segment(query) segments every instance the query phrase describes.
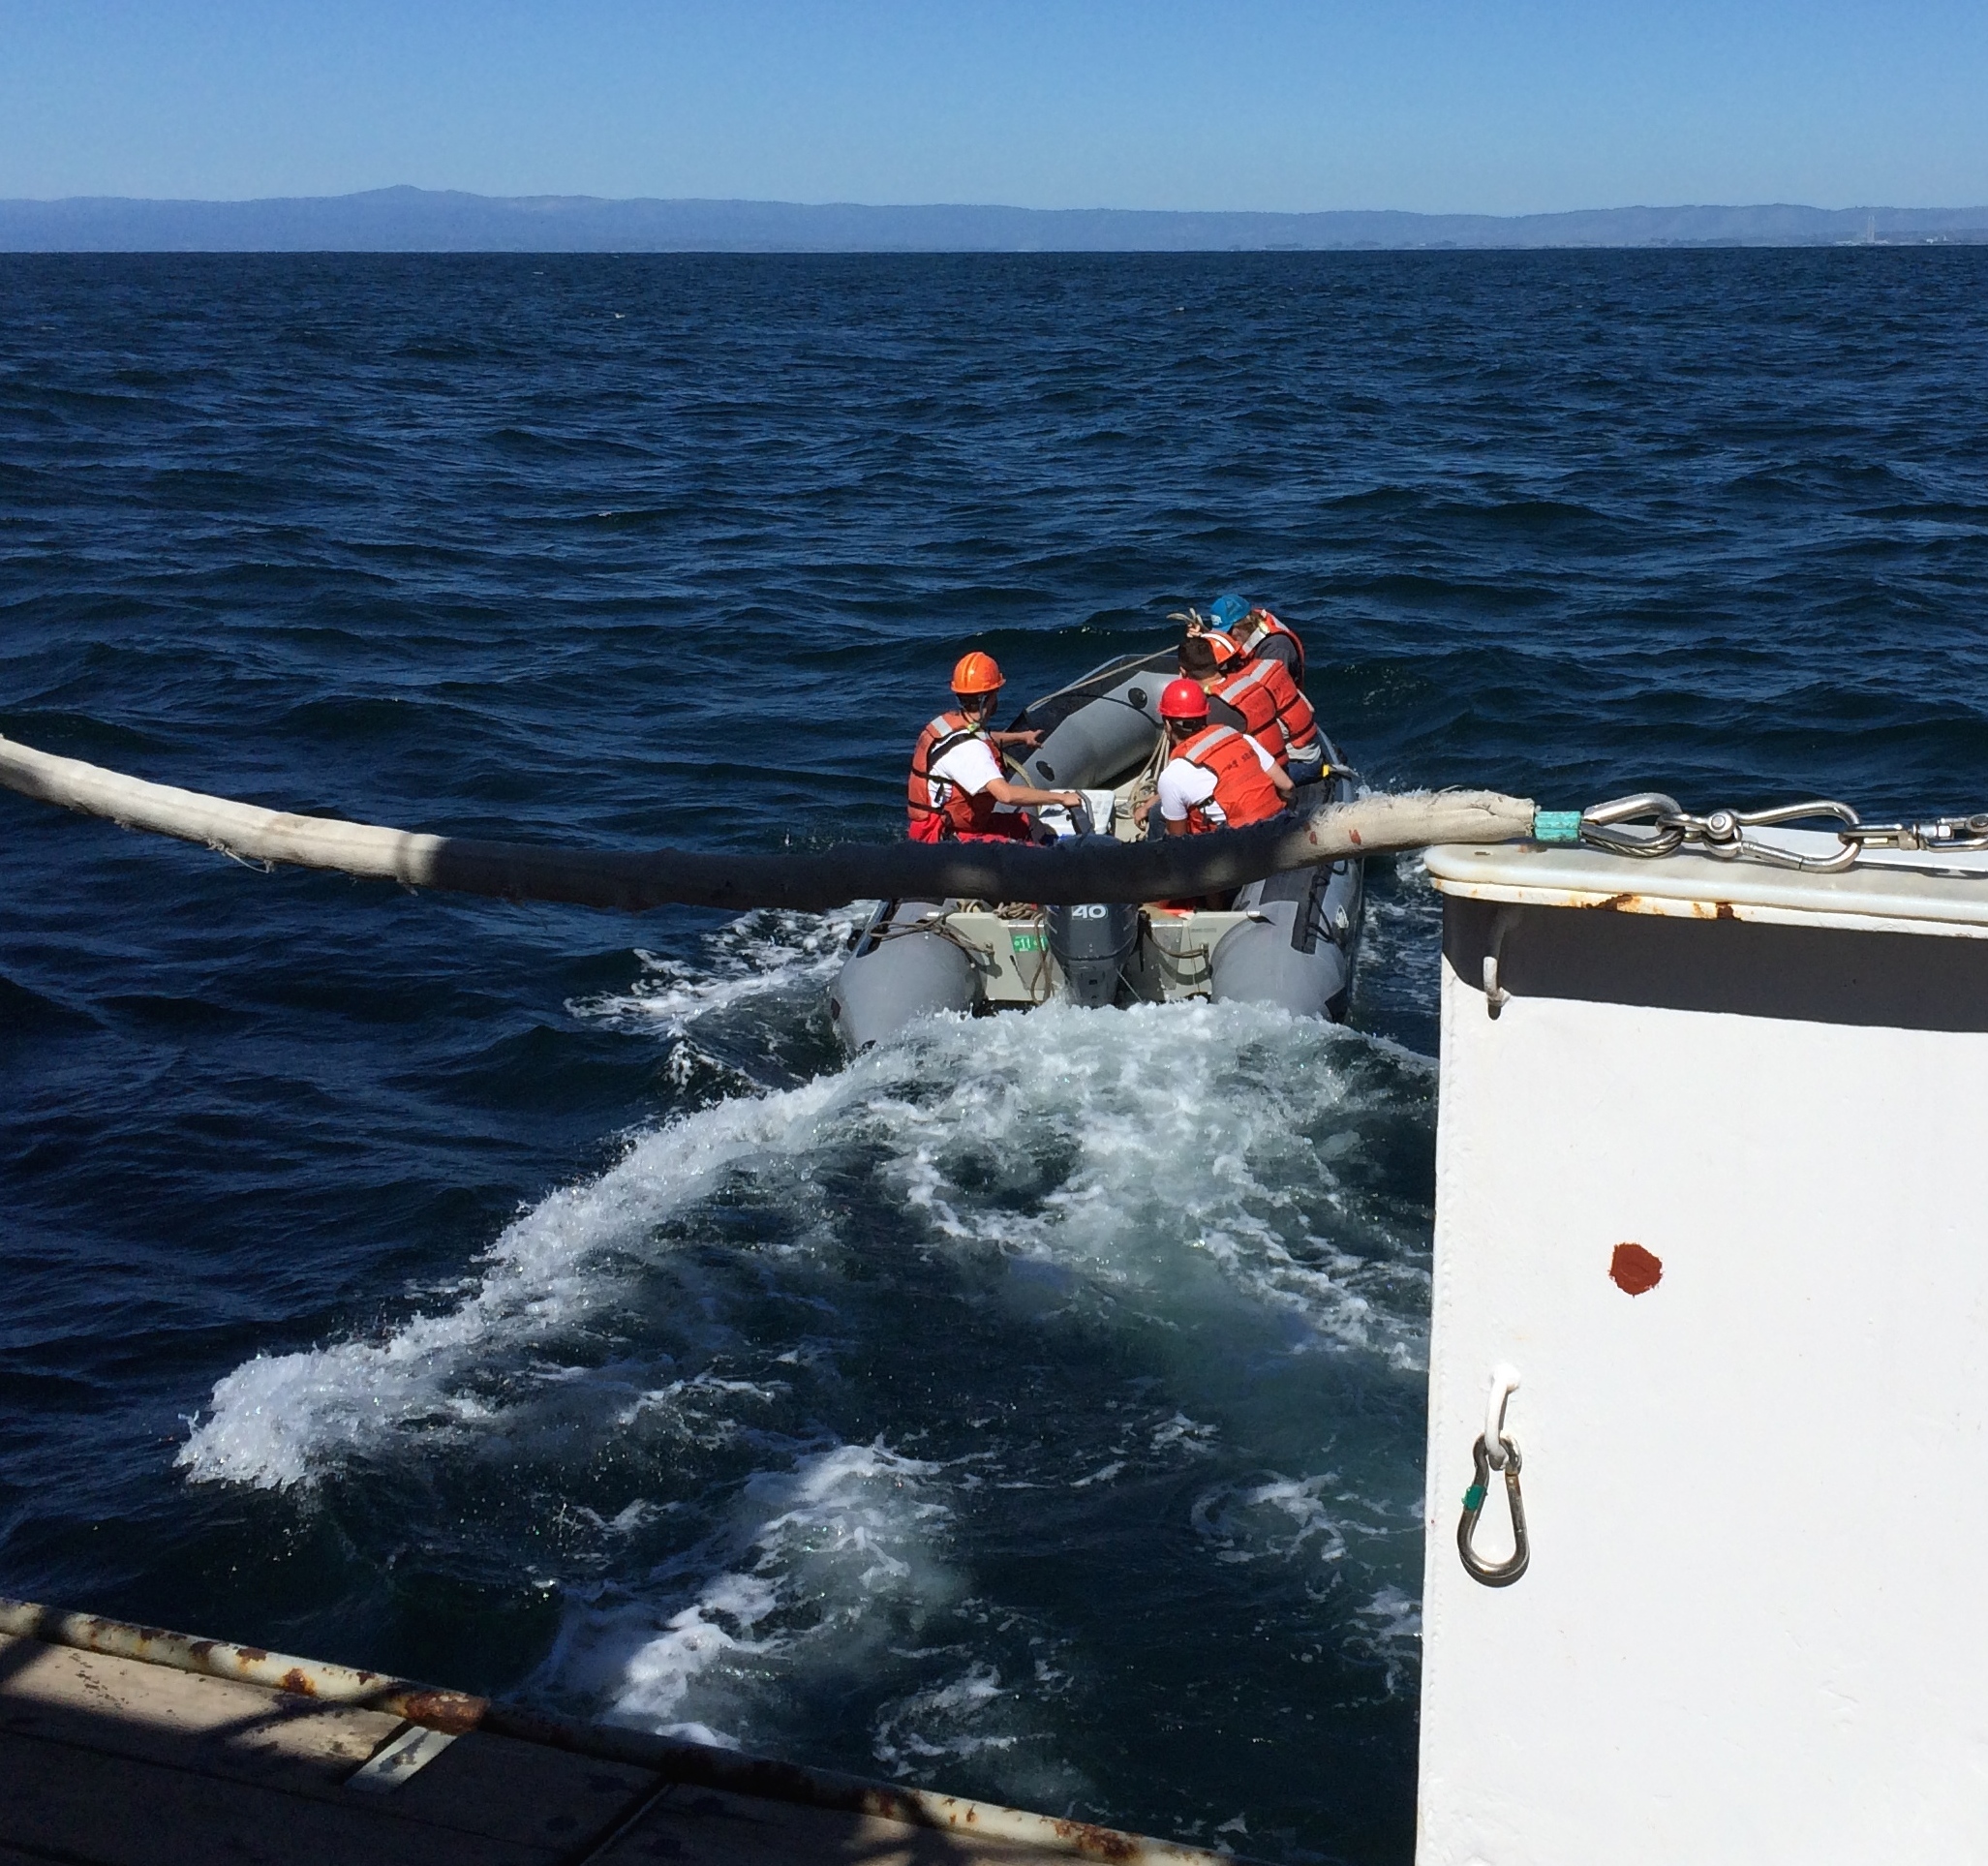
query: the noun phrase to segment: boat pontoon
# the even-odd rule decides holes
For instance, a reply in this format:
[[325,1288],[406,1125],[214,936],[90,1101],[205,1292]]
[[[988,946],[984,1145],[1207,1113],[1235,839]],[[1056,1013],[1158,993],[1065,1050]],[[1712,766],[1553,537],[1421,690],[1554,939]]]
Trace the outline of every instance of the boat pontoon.
[[[1089,1007],[1199,997],[1273,1003],[1301,1015],[1344,1019],[1362,910],[1362,872],[1356,859],[1283,872],[1242,888],[1224,908],[1102,902],[1044,907],[962,901],[885,901],[861,930],[830,991],[831,1019],[844,1045],[856,1052],[928,1014],[1034,1008],[1055,998]],[[1043,731],[1044,741],[1021,762],[1022,780],[1036,787],[1078,790],[1086,801],[1074,811],[1055,807],[1034,812],[1045,831],[1057,836],[1108,835],[1129,841],[1146,834],[1134,821],[1135,809],[1152,794],[1166,752],[1157,701],[1175,671],[1176,651],[1170,648],[1110,662],[1023,709],[1012,729]],[[1327,780],[1300,792],[1299,806],[1349,800],[1357,781],[1327,739]]]

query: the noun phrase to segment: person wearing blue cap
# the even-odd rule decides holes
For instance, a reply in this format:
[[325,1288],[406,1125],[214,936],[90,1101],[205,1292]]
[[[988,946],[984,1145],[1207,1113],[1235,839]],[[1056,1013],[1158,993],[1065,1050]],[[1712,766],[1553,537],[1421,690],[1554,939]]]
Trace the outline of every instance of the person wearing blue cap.
[[1288,672],[1294,685],[1302,689],[1305,666],[1303,646],[1297,633],[1264,607],[1250,605],[1239,595],[1227,592],[1214,599],[1206,615],[1195,609],[1176,613],[1168,619],[1182,622],[1190,635],[1205,635],[1215,643],[1219,657],[1226,658],[1232,648],[1243,660],[1264,659],[1278,661]]
[[1280,662],[1301,690],[1305,672],[1303,646],[1297,633],[1264,607],[1247,605],[1239,596],[1223,595],[1209,607],[1212,624],[1229,636],[1247,659],[1273,660]]
[[1249,605],[1239,595],[1225,594],[1215,598],[1208,608],[1208,622],[1213,628],[1226,634],[1231,634],[1248,611]]

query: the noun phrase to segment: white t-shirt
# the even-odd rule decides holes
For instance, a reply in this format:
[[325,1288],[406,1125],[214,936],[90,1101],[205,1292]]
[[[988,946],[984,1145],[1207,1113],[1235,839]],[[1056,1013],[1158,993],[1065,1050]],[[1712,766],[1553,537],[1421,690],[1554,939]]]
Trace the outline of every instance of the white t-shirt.
[[[1201,805],[1208,819],[1218,827],[1226,824],[1226,815],[1213,800],[1216,785],[1213,772],[1178,756],[1165,765],[1157,783],[1157,801],[1163,818],[1170,822],[1186,821],[1191,808]],[[1241,734],[1267,773],[1275,769],[1275,761],[1255,739]]]
[[[975,735],[963,739],[928,767],[931,777],[955,786],[969,796],[978,796],[989,783],[1004,776],[992,746],[982,737]],[[996,803],[995,811],[1012,813],[1015,807]]]

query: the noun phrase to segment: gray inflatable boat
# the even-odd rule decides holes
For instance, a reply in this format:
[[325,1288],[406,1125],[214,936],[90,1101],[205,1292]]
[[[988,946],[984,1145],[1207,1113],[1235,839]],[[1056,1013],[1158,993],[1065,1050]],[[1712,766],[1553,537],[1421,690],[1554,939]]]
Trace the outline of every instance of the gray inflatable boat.
[[[960,901],[894,901],[881,903],[856,937],[828,995],[831,1018],[841,1043],[855,1053],[932,1013],[1025,1009],[1056,999],[1093,1007],[1197,997],[1273,1003],[1297,1014],[1342,1020],[1346,1014],[1364,901],[1361,864],[1344,860],[1252,882],[1222,911],[1113,902],[1042,907]],[[1174,649],[1108,663],[1023,710],[1013,728],[1044,730],[1044,743],[1022,762],[1020,780],[1034,786],[1078,790],[1086,800],[1081,810],[1035,811],[1046,834],[1139,837],[1132,811],[1152,791],[1164,754],[1157,699],[1176,670]],[[1328,739],[1329,780],[1300,792],[1299,809],[1353,797],[1357,781]]]

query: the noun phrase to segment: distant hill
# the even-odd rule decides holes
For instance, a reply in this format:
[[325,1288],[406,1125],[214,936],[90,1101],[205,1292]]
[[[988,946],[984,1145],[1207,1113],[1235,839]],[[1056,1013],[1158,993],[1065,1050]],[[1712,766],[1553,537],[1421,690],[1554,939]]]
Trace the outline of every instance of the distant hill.
[[0,199],[0,251],[747,252],[1068,252],[1809,245],[1876,240],[1893,243],[1988,240],[1988,208],[1821,210],[1798,205],[1635,207],[1511,217],[1351,211],[1301,214],[1027,209],[994,206],[878,206],[692,199],[609,199],[586,197],[495,197],[398,187],[338,197],[210,201],[81,198],[46,201]]

